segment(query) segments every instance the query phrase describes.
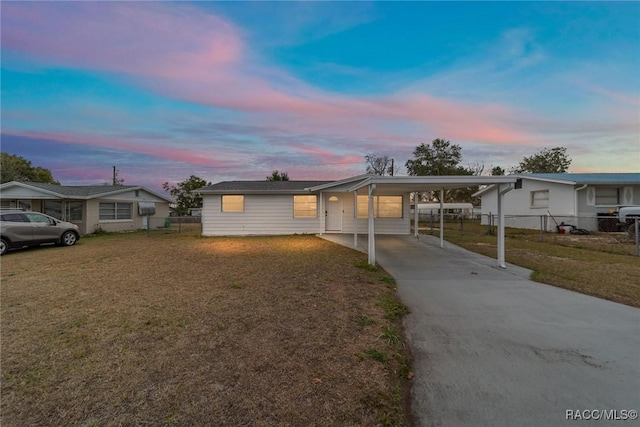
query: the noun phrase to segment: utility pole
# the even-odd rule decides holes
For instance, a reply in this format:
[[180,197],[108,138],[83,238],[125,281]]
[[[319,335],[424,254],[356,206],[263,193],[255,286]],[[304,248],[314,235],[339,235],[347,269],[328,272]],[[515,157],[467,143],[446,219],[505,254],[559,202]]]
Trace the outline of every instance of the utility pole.
[[115,186],[117,185],[116,181],[117,177],[116,167],[114,164],[113,169],[113,176],[112,185]]
[[392,157],[391,161],[391,165],[390,174],[392,176],[394,176],[394,160]]

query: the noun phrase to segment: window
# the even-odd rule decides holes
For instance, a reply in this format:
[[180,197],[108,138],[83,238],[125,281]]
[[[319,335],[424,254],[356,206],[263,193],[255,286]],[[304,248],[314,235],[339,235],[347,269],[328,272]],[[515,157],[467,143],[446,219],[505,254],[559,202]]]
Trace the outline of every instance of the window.
[[67,202],[67,221],[82,221],[83,217],[83,203],[79,201],[74,201],[70,202]]
[[542,190],[540,191],[533,191],[529,194],[531,194],[530,206],[533,208],[544,208],[549,207],[549,190]]
[[[403,201],[402,196],[373,196],[374,212],[374,217],[379,218],[403,218]],[[368,218],[368,196],[364,195],[358,195],[357,198],[358,210],[358,218]]]
[[317,218],[317,195],[301,195],[299,196],[294,196],[294,218]]
[[620,196],[620,192],[618,188],[604,187],[596,187],[595,192],[595,205],[619,205]]
[[43,209],[44,213],[58,219],[66,221],[82,221],[82,202],[78,201],[69,201],[65,202],[53,200],[45,200],[43,203]]
[[0,201],[0,208],[5,209],[9,209],[11,206],[11,201],[7,200],[4,200]]
[[402,218],[402,196],[379,196],[377,206],[377,217],[382,218]]
[[62,212],[62,201],[52,200],[45,200],[43,203],[43,212],[48,215],[61,220],[63,219]]
[[[360,218],[367,218],[368,216],[368,196],[364,195],[358,195],[357,198],[357,217]],[[374,214],[375,212],[375,195],[374,197]]]
[[1,216],[2,221],[13,222],[28,222],[26,218],[26,217],[21,214],[5,214]]
[[222,212],[244,212],[244,195],[222,195]]
[[124,203],[110,202],[108,203],[100,203],[99,208],[99,220],[132,220],[132,203]]

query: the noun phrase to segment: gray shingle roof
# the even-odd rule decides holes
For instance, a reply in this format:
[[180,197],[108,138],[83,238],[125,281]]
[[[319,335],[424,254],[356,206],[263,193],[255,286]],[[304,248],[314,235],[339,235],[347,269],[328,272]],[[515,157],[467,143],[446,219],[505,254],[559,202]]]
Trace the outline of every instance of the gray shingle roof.
[[200,190],[204,193],[227,193],[236,192],[240,193],[249,192],[294,192],[303,191],[307,188],[328,183],[333,181],[224,181],[208,186],[204,187]]
[[72,197],[88,197],[120,191],[140,187],[132,186],[126,186],[122,185],[118,186],[107,185],[93,186],[65,186],[53,184],[26,182],[25,184],[65,196]]
[[620,185],[625,184],[640,184],[640,173],[538,173],[534,174],[520,174],[524,177],[547,179],[554,180],[575,182],[579,184],[616,184]]

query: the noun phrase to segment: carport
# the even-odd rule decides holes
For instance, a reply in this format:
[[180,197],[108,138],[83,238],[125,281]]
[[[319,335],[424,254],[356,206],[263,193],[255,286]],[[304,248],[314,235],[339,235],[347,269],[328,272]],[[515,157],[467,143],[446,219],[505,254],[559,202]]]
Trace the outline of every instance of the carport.
[[[357,212],[357,194],[368,194],[368,259],[369,264],[375,264],[376,260],[375,233],[375,227],[373,203],[374,196],[379,192],[414,193],[414,202],[418,193],[429,191],[440,191],[440,247],[444,248],[444,218],[442,214],[443,208],[444,191],[452,189],[486,185],[495,185],[499,188],[497,208],[498,212],[497,259],[499,268],[506,268],[505,253],[504,212],[503,208],[504,194],[513,189],[518,176],[405,176],[399,177],[366,175],[345,190],[353,193]],[[414,208],[414,234],[418,235],[418,210]],[[357,228],[354,232],[354,247],[358,247],[358,235]]]

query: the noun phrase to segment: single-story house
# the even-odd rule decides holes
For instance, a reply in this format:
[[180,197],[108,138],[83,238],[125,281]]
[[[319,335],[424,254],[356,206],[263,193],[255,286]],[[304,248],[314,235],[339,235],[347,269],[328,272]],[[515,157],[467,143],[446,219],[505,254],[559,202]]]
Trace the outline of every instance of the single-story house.
[[107,231],[127,231],[147,228],[149,218],[165,218],[169,216],[169,205],[173,200],[140,186],[110,185],[86,186],[67,186],[41,183],[12,181],[0,185],[0,207],[4,209],[25,209],[44,213],[56,218],[78,225],[82,234],[88,234],[100,229]]
[[[369,263],[375,263],[375,234],[410,234],[412,221],[410,207],[411,193],[486,185],[513,185],[517,178],[510,176],[421,176],[388,177],[369,175],[361,175],[337,181],[225,181],[204,187],[198,191],[203,196],[202,219],[202,235],[207,236],[232,235],[269,235],[343,233],[353,234],[356,247],[358,234],[367,234],[369,249]],[[498,262],[504,267],[504,236],[499,236]],[[417,221],[417,210],[412,220]]]
[[[514,175],[517,179],[514,189],[504,196],[505,225],[509,227],[535,229],[540,229],[541,225],[549,231],[553,231],[557,228],[555,222],[569,224],[591,231],[615,231],[616,220],[612,216],[619,206],[640,205],[640,173],[541,173]],[[496,185],[489,185],[473,195],[481,197],[482,224],[488,224],[491,217],[496,215],[498,210],[497,189]]]

